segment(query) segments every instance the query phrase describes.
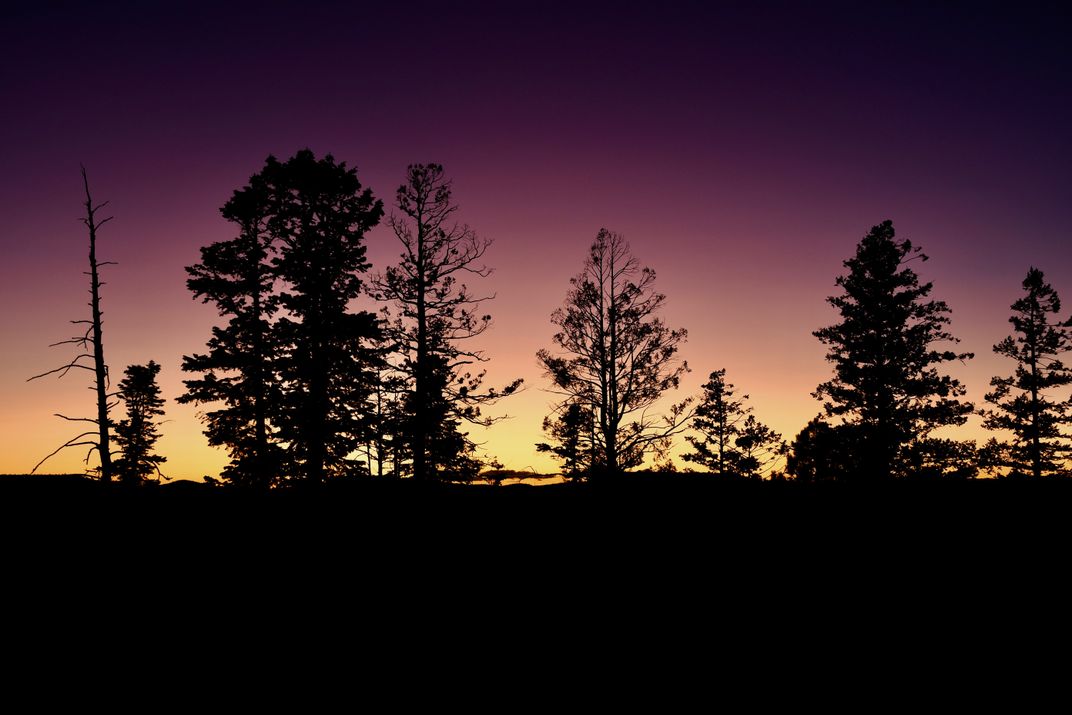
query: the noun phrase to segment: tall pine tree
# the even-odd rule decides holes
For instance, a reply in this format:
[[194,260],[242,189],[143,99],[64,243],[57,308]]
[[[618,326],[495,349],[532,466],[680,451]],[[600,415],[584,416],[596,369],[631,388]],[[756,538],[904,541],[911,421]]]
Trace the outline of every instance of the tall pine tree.
[[496,421],[483,414],[480,408],[516,391],[522,382],[517,379],[500,390],[483,388],[484,371],[475,372],[472,367],[489,359],[470,343],[489,328],[492,317],[482,310],[482,304],[494,296],[477,296],[465,281],[488,276],[492,270],[481,262],[492,241],[478,236],[469,226],[455,222],[458,207],[453,201],[451,183],[438,163],[409,165],[406,180],[396,192],[398,215],[392,215],[389,223],[402,248],[400,261],[375,279],[376,297],[392,304],[396,314],[388,329],[400,352],[399,369],[411,387],[406,402],[413,478],[468,479],[480,468],[473,441],[461,429],[463,422],[486,426]]
[[1072,423],[1072,397],[1051,396],[1053,392],[1072,385],[1072,369],[1061,360],[1062,356],[1072,350],[1072,319],[1060,320],[1061,303],[1057,292],[1046,282],[1042,271],[1031,267],[1022,285],[1026,294],[1011,305],[1014,332],[993,347],[995,353],[1016,362],[1014,375],[1007,377],[994,377],[991,381],[992,390],[984,397],[995,409],[982,410],[985,428],[1011,432],[1012,441],[1002,442],[995,439],[986,448],[991,464],[1007,470],[1009,474],[1039,477],[1068,474],[1067,460],[1072,450],[1072,439],[1062,430]]
[[240,486],[265,487],[278,483],[284,471],[284,454],[275,436],[279,426],[282,394],[275,357],[276,349],[271,320],[278,309],[278,296],[273,292],[274,270],[269,262],[274,250],[267,223],[272,210],[271,197],[263,175],[254,175],[247,186],[238,190],[221,209],[223,217],[237,226],[237,237],[201,248],[201,262],[187,268],[189,291],[206,303],[213,303],[221,316],[229,319],[226,325],[213,327],[207,353],[184,356],[182,370],[203,375],[186,381],[187,393],[177,398],[178,402],[216,405],[203,414],[209,444],[226,447],[232,459],[221,474],[225,481]]
[[628,468],[639,466],[647,453],[664,446],[668,438],[681,431],[691,417],[687,401],[670,408],[668,415],[658,416],[651,408],[668,390],[677,388],[688,365],[677,357],[679,346],[686,341],[687,331],[669,329],[658,315],[667,297],[654,291],[655,271],[641,266],[622,236],[602,228],[592,244],[580,274],[572,279],[564,306],[553,312],[552,321],[559,329],[552,340],[564,352],[559,356],[544,348],[536,353],[546,375],[553,381],[555,391],[564,396],[557,411],[561,411],[573,403],[579,403],[592,414],[596,427],[592,436],[598,456],[594,461],[593,477],[616,476]]
[[814,397],[824,400],[825,413],[855,426],[859,478],[880,479],[907,474],[905,448],[942,426],[963,424],[974,406],[958,399],[966,393],[961,382],[937,371],[941,363],[972,358],[972,354],[939,348],[939,344],[960,342],[947,331],[950,310],[944,302],[929,299],[933,284],[920,282],[914,271],[906,265],[910,260],[928,258],[908,240],[896,240],[891,220],[872,228],[858,245],[854,256],[843,263],[849,272],[836,280],[843,292],[827,299],[843,318],[839,323],[813,333],[828,349],[827,360],[834,364],[834,378],[818,386]]
[[272,264],[284,285],[278,299],[286,313],[275,326],[278,363],[284,386],[280,440],[287,442],[296,477],[310,483],[322,483],[326,478],[367,472],[367,463],[350,457],[359,445],[367,443],[371,428],[370,403],[375,387],[381,332],[379,319],[373,313],[351,309],[350,303],[364,291],[363,274],[371,267],[366,258],[365,234],[381,220],[384,207],[358,179],[356,171],[328,155],[318,160],[310,150],[302,150],[283,164],[270,156],[262,173],[271,197],[271,213],[266,226],[278,248]]

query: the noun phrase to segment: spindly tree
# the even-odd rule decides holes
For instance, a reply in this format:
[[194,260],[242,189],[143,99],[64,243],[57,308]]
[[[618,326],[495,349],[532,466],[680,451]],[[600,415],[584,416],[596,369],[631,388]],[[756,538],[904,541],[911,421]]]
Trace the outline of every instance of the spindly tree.
[[1051,476],[1069,473],[1067,460],[1072,450],[1072,440],[1064,430],[1072,423],[1072,397],[1053,396],[1053,392],[1072,385],[1072,368],[1062,361],[1062,356],[1072,350],[1072,318],[1060,320],[1061,303],[1056,291],[1045,279],[1042,271],[1031,267],[1022,284],[1025,295],[1013,303],[1011,317],[1014,333],[994,346],[994,352],[1016,362],[1013,376],[992,378],[990,385],[994,389],[984,397],[995,408],[982,411],[985,428],[1011,432],[1011,441],[995,440],[987,446],[993,466],[1006,469],[1011,475]]
[[723,476],[760,478],[771,472],[787,449],[781,435],[762,423],[752,414],[753,408],[745,405],[748,395],[735,400],[735,387],[725,380],[725,368],[710,374],[708,382],[703,386],[703,393],[696,408],[691,427],[695,434],[687,435],[686,440],[693,446],[693,451],[683,455],[683,459],[705,467],[709,472]]
[[[82,334],[52,345],[76,345],[81,351],[77,356],[61,367],[33,376],[29,381],[57,373],[61,378],[73,369],[92,371],[94,377],[93,388],[96,404],[96,418],[55,415],[69,421],[93,423],[96,428],[73,437],[43,459],[32,469],[33,473],[47,460],[65,448],[80,446],[89,446],[85,461],[87,465],[94,451],[99,457],[98,475],[102,481],[111,481],[114,475],[111,446],[109,413],[114,404],[110,401],[108,369],[104,357],[102,331],[103,325],[100,288],[103,284],[100,278],[100,268],[115,262],[97,260],[97,233],[104,224],[112,220],[112,216],[99,219],[98,212],[109,203],[94,204],[90,191],[86,171],[83,165],[81,172],[85,196],[85,216],[80,220],[87,226],[89,242],[88,260],[89,268],[90,318],[70,321],[74,325],[87,326]],[[91,361],[91,365],[84,364],[83,360]]]
[[834,377],[816,388],[815,397],[823,400],[827,416],[841,418],[854,426],[859,450],[856,460],[861,478],[881,479],[906,473],[905,447],[925,438],[938,427],[963,424],[974,406],[958,399],[966,393],[961,382],[939,372],[938,367],[944,362],[969,359],[973,355],[940,348],[940,344],[960,342],[947,331],[950,310],[944,302],[929,299],[932,283],[921,283],[913,270],[906,265],[910,260],[927,258],[909,240],[896,240],[891,220],[872,228],[858,245],[854,256],[843,263],[849,272],[836,280],[842,292],[827,299],[841,314],[841,322],[813,333],[828,348],[827,359],[834,367]]
[[120,481],[129,484],[139,484],[149,480],[155,473],[158,479],[163,477],[159,465],[167,459],[154,453],[155,445],[159,437],[157,418],[164,414],[164,402],[156,379],[161,369],[159,364],[152,361],[144,365],[131,365],[126,368],[124,379],[120,381],[118,395],[126,410],[126,418],[117,422],[115,428],[115,441],[123,455],[115,461],[116,473]]
[[406,433],[410,422],[405,410],[409,394],[408,384],[403,373],[392,366],[387,357],[392,351],[390,346],[385,344],[382,349],[384,354],[374,367],[375,371],[374,390],[369,401],[369,417],[372,428],[367,440],[359,448],[364,455],[370,475],[379,477],[388,476],[397,478],[408,475],[407,466],[410,462],[408,455],[408,439]]
[[517,390],[522,380],[514,381],[501,390],[483,388],[484,371],[474,372],[471,367],[488,359],[482,352],[471,347],[471,341],[486,331],[492,319],[480,306],[492,297],[473,294],[464,278],[483,278],[491,272],[481,261],[492,241],[479,237],[471,228],[454,221],[458,206],[453,203],[451,185],[439,164],[409,165],[405,182],[396,193],[398,213],[389,218],[390,225],[402,248],[399,262],[374,280],[376,297],[393,305],[395,316],[388,328],[392,340],[399,346],[400,356],[398,367],[412,386],[407,400],[412,474],[417,480],[437,476],[451,479],[473,477],[480,464],[474,455],[475,444],[460,430],[463,423],[486,425],[493,423],[480,409]]
[[678,347],[686,340],[686,330],[670,330],[657,315],[667,298],[653,289],[655,271],[640,266],[623,237],[602,228],[590,248],[581,273],[572,280],[564,306],[552,313],[552,321],[559,329],[552,339],[563,354],[540,350],[536,356],[565,404],[576,403],[592,413],[596,427],[593,437],[597,454],[595,475],[613,475],[641,463],[646,453],[683,428],[692,415],[680,404],[666,417],[656,415],[650,408],[669,390],[677,387],[688,366],[677,358]]
[[238,190],[220,210],[224,218],[236,226],[237,237],[201,248],[201,262],[187,268],[187,285],[194,297],[213,304],[227,323],[213,328],[206,353],[184,356],[182,370],[202,376],[184,381],[188,392],[176,399],[180,402],[212,405],[203,415],[209,444],[226,447],[232,459],[222,473],[224,480],[239,486],[265,487],[278,482],[284,471],[282,449],[276,437],[281,417],[282,394],[276,361],[276,341],[271,322],[278,309],[278,297],[273,291],[275,272],[269,261],[275,251],[267,223],[272,213],[272,198],[264,176],[254,175],[247,186]]
[[283,286],[278,299],[286,314],[275,323],[277,362],[284,386],[280,439],[287,443],[296,478],[316,484],[328,478],[364,471],[365,464],[349,457],[359,445],[366,442],[370,428],[368,403],[373,392],[381,331],[376,314],[351,310],[350,303],[364,291],[363,275],[370,266],[366,259],[365,235],[383,216],[383,204],[361,185],[355,170],[327,155],[318,160],[310,150],[302,150],[283,164],[270,156],[261,174],[271,198],[266,228],[278,247],[272,263]]

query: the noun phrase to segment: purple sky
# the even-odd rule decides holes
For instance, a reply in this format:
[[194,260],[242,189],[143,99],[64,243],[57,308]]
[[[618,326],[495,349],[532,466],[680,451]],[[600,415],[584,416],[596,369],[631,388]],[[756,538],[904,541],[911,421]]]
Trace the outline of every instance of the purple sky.
[[[200,246],[232,235],[217,210],[271,152],[284,159],[305,146],[357,166],[360,179],[389,204],[409,162],[444,163],[466,222],[496,242],[487,256],[496,273],[484,283],[496,325],[485,341],[494,383],[524,376],[529,390],[501,407],[516,417],[478,437],[510,467],[552,468],[532,447],[550,400],[533,353],[551,344],[550,312],[560,304],[590,242],[602,225],[625,234],[668,298],[666,321],[691,333],[683,354],[694,370],[682,391],[693,392],[718,367],[754,401],[759,416],[791,438],[819,408],[809,393],[830,374],[812,330],[835,321],[824,300],[860,236],[886,217],[933,258],[919,270],[953,310],[953,330],[979,358],[956,371],[979,403],[991,375],[1009,371],[989,350],[1007,331],[1008,308],[1029,265],[1037,265],[1066,297],[1072,295],[1072,218],[1069,14],[1059,5],[928,3],[709,4],[529,4],[320,4],[315,10],[293,3],[172,4],[163,9],[132,3],[34,3],[7,12],[0,33],[4,277],[0,381],[0,472],[24,472],[72,431],[50,413],[92,409],[82,377],[26,385],[25,377],[64,361],[66,353],[46,345],[67,336],[66,320],[83,317],[85,237],[80,225],[79,161],[86,164],[97,197],[110,200],[116,219],[101,235],[102,258],[118,260],[105,291],[107,358],[117,373],[128,363],[157,359],[168,400],[181,393],[181,355],[202,349],[215,315],[189,298],[183,267],[197,260]],[[219,468],[226,457],[204,444],[195,410],[170,403],[161,448],[175,477],[196,477]],[[369,236],[369,254],[377,270],[395,259],[394,237],[382,226]],[[55,461],[50,471],[78,469],[79,454]]]

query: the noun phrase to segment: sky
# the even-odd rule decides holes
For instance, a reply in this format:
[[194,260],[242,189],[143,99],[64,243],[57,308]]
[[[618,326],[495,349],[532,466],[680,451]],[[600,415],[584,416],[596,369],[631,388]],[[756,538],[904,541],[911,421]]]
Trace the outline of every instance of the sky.
[[[40,2],[7,9],[0,30],[0,241],[4,258],[0,268],[0,473],[23,473],[79,429],[52,414],[91,415],[90,373],[26,382],[26,378],[69,360],[72,350],[48,345],[73,335],[68,321],[87,317],[87,240],[81,217],[80,162],[86,166],[93,192],[115,217],[99,235],[99,257],[110,261],[103,290],[105,356],[115,376],[128,364],[159,361],[167,412],[158,448],[173,479],[216,475],[228,457],[205,441],[196,406],[179,405],[182,355],[202,350],[217,316],[187,292],[184,267],[199,261],[200,247],[234,236],[218,209],[273,154],[283,160],[304,147],[348,163],[389,209],[409,163],[441,162],[452,179],[460,218],[494,243],[485,257],[495,272],[472,287],[491,295],[492,329],[482,337],[490,385],[524,377],[526,389],[490,411],[510,418],[471,435],[509,468],[548,472],[555,463],[534,449],[553,398],[535,351],[553,346],[551,319],[600,227],[622,233],[668,299],[662,318],[690,336],[680,352],[692,369],[671,401],[696,393],[710,372],[722,368],[763,420],[790,440],[821,407],[810,393],[832,373],[813,331],[838,320],[825,300],[860,238],[885,218],[931,257],[916,270],[952,308],[952,331],[976,359],[949,367],[979,406],[992,376],[1013,370],[990,349],[1009,332],[1008,314],[1029,266],[1040,267],[1060,294],[1072,297],[1072,137],[1070,14],[1060,3],[592,3]],[[366,237],[374,272],[398,260],[398,243],[384,222]],[[80,472],[84,452],[68,449],[41,468],[47,472]],[[950,436],[983,438],[977,417]]]

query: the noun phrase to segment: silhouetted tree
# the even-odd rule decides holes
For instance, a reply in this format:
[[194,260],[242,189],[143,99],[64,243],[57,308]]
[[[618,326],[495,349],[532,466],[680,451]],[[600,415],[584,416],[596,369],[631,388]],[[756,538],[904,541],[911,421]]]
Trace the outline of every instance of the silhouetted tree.
[[589,475],[597,458],[593,436],[595,424],[591,410],[584,404],[577,402],[568,402],[563,404],[555,415],[544,417],[543,429],[553,441],[549,443],[537,443],[537,451],[551,454],[561,463],[563,476],[569,479],[576,479]]
[[702,465],[711,472],[721,475],[736,475],[740,471],[735,467],[740,454],[733,448],[733,441],[739,433],[739,426],[752,409],[745,407],[743,401],[734,399],[734,386],[725,382],[725,369],[710,373],[708,382],[703,385],[703,392],[691,426],[699,435],[687,435],[686,439],[694,448],[694,452],[682,456],[684,460]]
[[980,455],[975,442],[936,438],[932,437],[914,441],[906,449],[905,458],[908,473],[920,478],[946,478],[967,479],[977,477],[980,467]]
[[853,424],[844,423],[832,426],[820,415],[812,419],[793,440],[786,459],[786,472],[800,482],[812,482],[849,479],[856,476],[861,470],[856,460],[860,458],[859,429]]
[[366,259],[365,233],[379,222],[383,214],[382,203],[360,184],[355,170],[327,155],[319,161],[310,150],[302,150],[284,164],[269,156],[261,175],[272,200],[266,226],[278,249],[272,263],[284,284],[278,300],[287,313],[275,323],[277,362],[284,385],[280,439],[286,443],[298,477],[317,484],[328,478],[364,471],[364,463],[348,458],[357,447],[367,441],[370,428],[369,407],[379,357],[376,345],[382,338],[378,317],[368,311],[350,311],[349,304],[363,292],[362,274],[370,267]]
[[[85,461],[87,465],[94,450],[98,453],[100,464],[98,472],[101,480],[110,482],[114,474],[109,430],[110,426],[109,411],[116,404],[109,401],[112,396],[108,393],[109,379],[108,369],[104,359],[102,332],[102,317],[100,289],[103,284],[100,279],[99,268],[116,263],[98,261],[96,253],[97,230],[115,217],[98,218],[97,212],[106,206],[108,201],[95,205],[91,197],[86,170],[82,165],[81,172],[85,194],[84,203],[86,214],[81,220],[87,227],[89,236],[90,320],[72,320],[71,324],[87,326],[83,334],[51,345],[75,344],[83,351],[64,366],[33,376],[29,381],[57,373],[61,378],[74,368],[92,371],[94,375],[93,389],[96,397],[96,418],[70,417],[59,414],[55,415],[69,421],[96,423],[96,430],[84,432],[72,438],[44,458],[32,469],[33,473],[47,460],[65,448],[79,446],[89,446]],[[81,363],[82,359],[92,361],[92,367]],[[96,440],[84,439],[96,435]]]
[[283,472],[284,453],[276,438],[282,405],[282,391],[275,358],[276,342],[271,322],[280,302],[273,290],[275,272],[270,263],[273,238],[267,224],[273,210],[270,188],[262,175],[254,175],[248,185],[236,191],[220,211],[224,218],[237,226],[237,237],[201,248],[201,262],[187,268],[189,291],[206,303],[213,303],[222,317],[228,317],[227,325],[213,327],[207,353],[184,356],[182,370],[204,374],[200,378],[184,380],[188,392],[176,399],[181,403],[215,404],[220,406],[203,414],[209,444],[227,447],[231,460],[221,475],[225,481],[238,485],[265,487],[277,482]]
[[747,478],[760,479],[771,474],[780,459],[786,454],[788,447],[780,434],[758,420],[753,414],[749,414],[739,429],[739,434],[733,442],[740,455],[737,464],[739,475]]
[[814,333],[829,349],[826,359],[834,364],[835,378],[818,386],[815,397],[824,401],[826,415],[841,417],[855,426],[860,454],[856,460],[862,477],[880,479],[905,473],[903,448],[914,440],[924,439],[937,427],[963,424],[974,406],[956,399],[966,393],[960,381],[939,373],[936,366],[948,361],[969,359],[973,354],[936,349],[937,342],[960,342],[947,331],[949,307],[942,301],[927,300],[933,284],[922,284],[906,262],[927,258],[907,240],[896,241],[891,220],[872,228],[857,246],[856,255],[843,263],[850,271],[836,280],[843,293],[827,299],[840,313],[843,321]]
[[124,379],[120,381],[118,395],[125,407],[127,417],[115,424],[115,441],[123,454],[115,463],[115,471],[121,482],[135,484],[145,482],[155,473],[158,479],[163,476],[158,465],[166,461],[165,457],[154,454],[155,445],[159,437],[156,418],[164,414],[162,398],[156,380],[161,368],[159,364],[152,361],[144,365],[131,365],[126,368]]
[[981,411],[986,429],[1010,431],[1013,439],[1008,442],[995,440],[987,446],[990,465],[1004,468],[1012,475],[1050,476],[1068,473],[1067,458],[1072,449],[1069,436],[1061,431],[1072,422],[1072,398],[1054,399],[1047,393],[1072,385],[1072,369],[1063,363],[1061,356],[1072,350],[1072,319],[1060,320],[1061,303],[1057,292],[1045,281],[1043,272],[1032,266],[1022,284],[1026,295],[1011,304],[1013,313],[1009,320],[1016,332],[994,346],[994,352],[1017,362],[1015,372],[1011,377],[994,377],[990,384],[994,389],[985,395],[985,400],[996,408]]
[[377,364],[373,392],[370,398],[370,417],[373,427],[363,448],[368,466],[369,473],[378,477],[391,476],[396,478],[408,475],[408,452],[406,431],[410,421],[405,411],[409,390],[404,374],[392,368],[386,358]]
[[407,402],[413,477],[421,480],[437,474],[448,479],[474,477],[481,463],[474,457],[475,444],[459,430],[462,422],[487,425],[495,421],[482,415],[480,408],[516,391],[522,382],[518,379],[501,390],[482,390],[485,372],[471,373],[467,367],[488,360],[482,352],[463,346],[489,328],[491,316],[479,311],[480,305],[494,296],[476,297],[461,279],[465,276],[486,277],[492,271],[480,262],[492,241],[478,237],[470,227],[453,222],[457,207],[452,201],[451,185],[439,164],[409,165],[406,181],[397,191],[397,206],[402,215],[392,215],[388,222],[402,246],[400,261],[374,280],[377,297],[394,305],[398,315],[390,324],[391,337],[398,345],[403,358],[399,367],[413,386]]
[[577,403],[591,412],[597,426],[593,438],[599,455],[596,473],[615,474],[641,463],[647,450],[684,427],[691,415],[685,408],[689,401],[675,407],[667,418],[652,414],[649,409],[668,390],[677,386],[688,365],[675,358],[680,344],[686,339],[686,330],[671,330],[655,315],[665,302],[665,295],[653,291],[655,271],[640,267],[622,236],[602,228],[591,247],[581,273],[572,279],[565,306],[553,312],[552,321],[560,329],[552,339],[566,354],[562,357],[542,349],[536,355],[557,392],[565,396],[564,404]]
[[698,434],[685,436],[695,451],[683,455],[684,460],[698,464],[721,476],[760,478],[772,471],[778,460],[786,452],[786,446],[780,435],[758,421],[752,413],[753,408],[745,405],[746,395],[740,400],[734,399],[735,387],[725,381],[725,368],[710,374],[695,412],[691,427]]

